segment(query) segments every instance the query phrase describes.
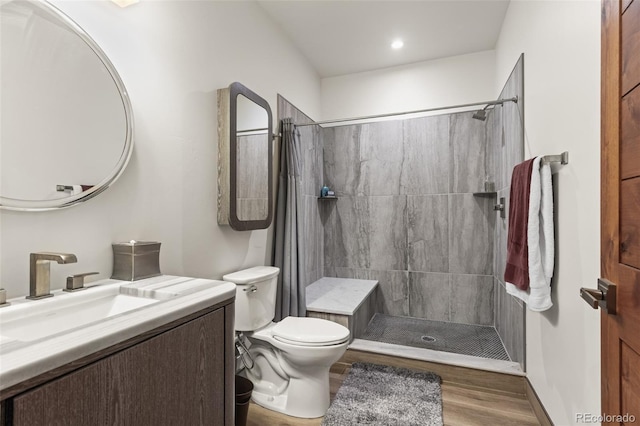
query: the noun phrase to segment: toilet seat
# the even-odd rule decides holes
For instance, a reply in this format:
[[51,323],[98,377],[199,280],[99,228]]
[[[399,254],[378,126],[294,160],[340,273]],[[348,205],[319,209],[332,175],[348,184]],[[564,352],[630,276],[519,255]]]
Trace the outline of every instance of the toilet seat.
[[282,320],[255,333],[255,337],[260,337],[264,332],[268,332],[273,339],[291,345],[313,347],[328,346],[337,345],[343,343],[349,339],[350,333],[346,327],[331,321],[316,318],[302,317],[287,317]]

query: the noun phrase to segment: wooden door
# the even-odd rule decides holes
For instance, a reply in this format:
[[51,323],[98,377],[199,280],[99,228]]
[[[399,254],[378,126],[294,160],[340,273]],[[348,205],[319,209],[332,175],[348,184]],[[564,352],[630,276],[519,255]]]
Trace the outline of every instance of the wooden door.
[[602,424],[630,424],[635,416],[635,422],[640,422],[640,0],[602,0],[602,64],[601,207],[601,276],[615,284],[617,289],[615,314],[603,310],[601,314],[602,412],[607,416]]

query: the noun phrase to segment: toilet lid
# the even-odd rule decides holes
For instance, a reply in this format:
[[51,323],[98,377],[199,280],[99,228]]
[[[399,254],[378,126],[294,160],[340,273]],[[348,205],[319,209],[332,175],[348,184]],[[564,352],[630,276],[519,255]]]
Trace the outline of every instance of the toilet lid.
[[265,281],[279,274],[279,268],[267,266],[257,266],[251,268],[227,274],[223,276],[223,280],[237,284],[248,284],[261,281]]
[[316,318],[302,317],[286,317],[275,325],[272,330],[272,336],[278,340],[295,345],[306,346],[326,346],[345,342],[349,337],[349,331],[346,327],[331,321]]

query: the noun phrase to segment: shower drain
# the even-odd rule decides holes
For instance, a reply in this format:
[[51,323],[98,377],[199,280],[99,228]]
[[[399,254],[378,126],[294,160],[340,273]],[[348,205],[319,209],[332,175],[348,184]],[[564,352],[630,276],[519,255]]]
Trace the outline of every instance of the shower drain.
[[422,335],[421,340],[428,343],[432,343],[436,341],[436,338],[431,336],[423,336]]

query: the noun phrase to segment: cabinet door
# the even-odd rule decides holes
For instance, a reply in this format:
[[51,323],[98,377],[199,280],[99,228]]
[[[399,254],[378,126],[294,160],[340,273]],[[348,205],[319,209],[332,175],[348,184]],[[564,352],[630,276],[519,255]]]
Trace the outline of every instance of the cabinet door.
[[14,426],[61,425],[69,426],[116,425],[224,425],[225,380],[224,375],[224,308],[210,313],[141,343],[18,396],[14,400],[13,422]]

